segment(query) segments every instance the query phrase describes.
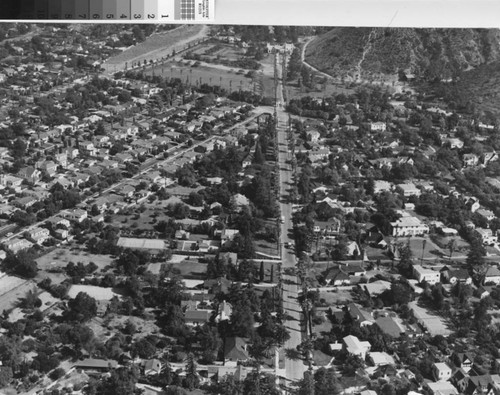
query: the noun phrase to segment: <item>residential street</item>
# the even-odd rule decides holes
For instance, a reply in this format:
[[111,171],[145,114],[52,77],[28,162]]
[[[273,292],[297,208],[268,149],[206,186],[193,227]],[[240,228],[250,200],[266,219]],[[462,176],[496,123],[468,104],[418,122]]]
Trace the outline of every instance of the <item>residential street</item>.
[[[296,276],[287,275],[283,273],[287,268],[295,268],[296,264],[296,259],[293,247],[293,240],[290,239],[288,233],[293,229],[292,218],[292,203],[286,198],[292,181],[292,170],[291,165],[286,162],[291,158],[287,143],[287,130],[288,114],[284,111],[283,88],[281,81],[278,81],[277,104],[276,108],[278,121],[277,128],[279,151],[278,157],[280,170],[280,202],[281,215],[285,218],[281,227],[282,258],[283,307],[286,315],[291,318],[285,322],[291,338],[285,343],[285,349],[296,349],[298,345],[302,342],[301,319],[301,308],[297,301],[299,289]],[[285,370],[287,379],[293,381],[302,379],[303,375],[307,368],[302,360],[295,360],[285,359]],[[278,54],[278,74],[281,79],[281,70],[280,57]],[[289,243],[290,247],[285,249],[285,243]]]

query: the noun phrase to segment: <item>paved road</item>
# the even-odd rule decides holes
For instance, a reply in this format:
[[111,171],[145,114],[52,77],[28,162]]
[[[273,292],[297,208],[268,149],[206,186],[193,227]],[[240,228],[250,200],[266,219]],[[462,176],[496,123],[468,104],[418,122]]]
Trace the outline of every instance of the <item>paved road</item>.
[[[290,164],[286,163],[291,157],[288,147],[287,142],[288,114],[283,110],[284,105],[283,94],[283,86],[279,80],[278,84],[276,114],[277,112],[277,135],[279,152],[278,157],[280,169],[280,204],[281,214],[285,218],[281,227],[282,257],[282,270],[296,267],[296,257],[293,249],[284,247],[286,242],[293,246],[293,241],[289,238],[288,233],[293,229],[292,218],[292,204],[287,202],[288,190],[292,181],[292,169]],[[286,322],[286,326],[290,334],[290,338],[285,345],[285,349],[295,349],[302,342],[301,311],[301,306],[298,304],[297,299],[299,290],[297,277],[288,275],[282,273],[283,305],[286,315],[290,317]],[[302,360],[295,360],[285,359],[285,374],[287,379],[293,381],[302,379],[303,375],[307,368]],[[278,55],[278,75],[281,79],[281,60]]]

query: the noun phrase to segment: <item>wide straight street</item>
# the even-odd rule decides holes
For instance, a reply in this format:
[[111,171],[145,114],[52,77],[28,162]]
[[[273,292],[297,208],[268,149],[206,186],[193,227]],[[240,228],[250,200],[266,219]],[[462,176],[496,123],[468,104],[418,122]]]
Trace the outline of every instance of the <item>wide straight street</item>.
[[[282,258],[282,272],[283,306],[285,314],[288,318],[286,322],[286,326],[290,334],[290,338],[285,344],[285,349],[296,349],[298,345],[302,343],[301,307],[297,300],[299,293],[298,278],[294,275],[286,274],[290,269],[294,269],[296,265],[296,258],[293,247],[293,241],[289,236],[289,232],[292,232],[293,227],[292,218],[292,204],[289,198],[289,190],[292,186],[293,177],[291,164],[288,163],[292,157],[288,147],[287,139],[288,119],[288,114],[284,111],[283,86],[281,80],[281,69],[280,56],[278,53],[278,72],[277,103],[276,108],[277,114],[277,126],[278,154],[280,181],[280,208],[283,221],[281,228]],[[307,368],[302,360],[297,360],[285,359],[285,366],[286,378],[291,381],[301,380]],[[284,247],[289,244],[288,248]]]

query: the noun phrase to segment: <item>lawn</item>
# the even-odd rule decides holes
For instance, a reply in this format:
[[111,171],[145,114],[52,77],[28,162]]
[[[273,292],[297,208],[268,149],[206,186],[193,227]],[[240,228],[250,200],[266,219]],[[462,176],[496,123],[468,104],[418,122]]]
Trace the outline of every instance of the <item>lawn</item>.
[[353,286],[348,286],[344,287],[337,287],[329,291],[320,291],[319,300],[324,299],[326,304],[329,306],[341,306],[347,303],[352,301],[353,297],[351,293]]
[[113,260],[109,255],[95,255],[79,249],[71,249],[67,247],[65,248],[57,248],[47,254],[40,257],[36,260],[39,268],[44,271],[48,271],[55,268],[64,268],[70,262],[76,263],[81,262],[86,265],[91,262],[95,263],[98,267],[98,270],[102,270],[107,266],[111,264]]
[[[428,263],[432,263],[433,260],[438,261],[442,257],[448,257],[450,252],[446,249],[442,249],[437,245],[428,237],[412,237],[410,238],[399,238],[397,241],[398,244],[406,245],[409,244],[414,258],[416,260],[421,260],[422,258]],[[425,249],[424,246],[424,239],[425,241]]]
[[167,262],[166,265],[167,267],[171,265],[173,269],[179,273],[183,278],[200,279],[204,279],[206,271],[207,265],[206,263],[201,263],[195,259],[188,259],[189,257],[185,256],[185,260],[178,262]]

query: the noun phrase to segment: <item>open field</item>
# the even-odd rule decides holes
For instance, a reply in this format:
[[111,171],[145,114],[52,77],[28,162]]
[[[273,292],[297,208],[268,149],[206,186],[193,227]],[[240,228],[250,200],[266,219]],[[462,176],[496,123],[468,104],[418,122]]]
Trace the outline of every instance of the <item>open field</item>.
[[[234,69],[216,65],[203,64],[194,68],[190,64],[194,64],[194,60],[181,62],[167,62],[163,65],[157,65],[154,69],[154,74],[169,78],[178,78],[185,82],[188,82],[194,85],[205,84],[213,86],[220,86],[228,91],[247,90],[253,90],[252,79],[244,76],[244,74],[238,74],[240,69]],[[147,75],[153,74],[153,70],[149,69],[144,73]]]
[[177,51],[185,49],[188,43],[202,39],[208,34],[209,27],[205,25],[184,25],[170,31],[150,36],[143,42],[128,49],[120,54],[109,59],[102,65],[106,72],[111,73],[118,71],[125,70],[126,62],[129,68],[135,63],[141,63],[145,60],[158,60],[171,55],[173,50]]
[[91,262],[93,262],[98,266],[100,270],[111,264],[113,259],[107,255],[96,255],[80,250],[71,250],[68,248],[56,248],[56,249],[36,260],[39,268],[45,271],[56,268],[65,267],[70,262],[76,263],[81,262],[86,265]]

